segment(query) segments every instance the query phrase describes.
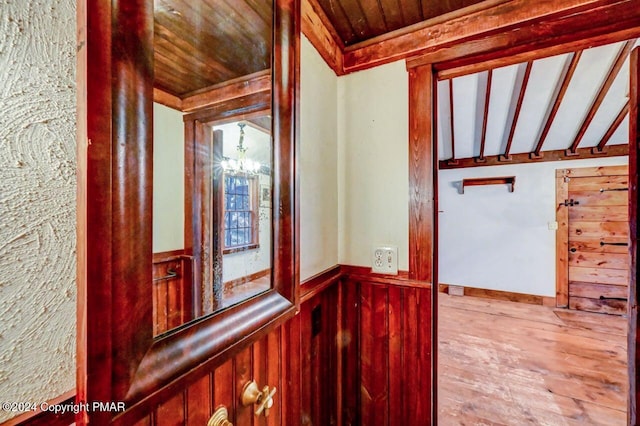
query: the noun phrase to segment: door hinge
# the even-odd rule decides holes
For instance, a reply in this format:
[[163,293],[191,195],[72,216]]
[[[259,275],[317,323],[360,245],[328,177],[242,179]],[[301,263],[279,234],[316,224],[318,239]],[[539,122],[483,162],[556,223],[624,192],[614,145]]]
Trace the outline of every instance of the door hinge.
[[579,202],[579,201],[572,199],[565,199],[564,203],[560,203],[561,206],[572,206],[581,204]]

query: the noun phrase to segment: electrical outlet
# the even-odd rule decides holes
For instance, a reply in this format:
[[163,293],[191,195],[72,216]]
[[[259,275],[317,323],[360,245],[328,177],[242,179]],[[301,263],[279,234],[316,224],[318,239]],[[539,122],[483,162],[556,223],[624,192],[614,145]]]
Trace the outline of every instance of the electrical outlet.
[[372,272],[397,275],[398,271],[397,247],[387,246],[381,246],[379,247],[375,247],[373,251],[372,266]]

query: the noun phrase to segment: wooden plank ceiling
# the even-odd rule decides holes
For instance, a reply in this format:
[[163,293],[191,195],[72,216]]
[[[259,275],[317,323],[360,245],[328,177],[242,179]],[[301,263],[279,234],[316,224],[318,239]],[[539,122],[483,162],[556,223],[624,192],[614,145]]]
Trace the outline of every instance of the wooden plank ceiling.
[[181,99],[195,95],[224,82],[270,69],[272,13],[272,0],[206,0],[196,2],[189,0],[154,0],[154,34],[155,88]]
[[637,43],[635,39],[624,42],[620,42],[461,76],[440,73],[437,89],[438,105],[438,136],[440,165],[442,169],[541,161],[587,158],[627,154],[629,99],[629,53]]
[[344,45],[348,46],[371,39],[389,32],[396,30],[461,9],[480,2],[483,0],[317,0],[323,11],[328,17]]

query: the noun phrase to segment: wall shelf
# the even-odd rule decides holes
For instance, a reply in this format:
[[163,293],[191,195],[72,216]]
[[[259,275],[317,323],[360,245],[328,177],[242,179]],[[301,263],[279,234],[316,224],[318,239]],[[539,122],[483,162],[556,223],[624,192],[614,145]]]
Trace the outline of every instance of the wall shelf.
[[509,192],[514,192],[515,184],[515,176],[505,176],[501,177],[494,177],[472,178],[463,179],[461,187],[461,194],[464,194],[465,187],[470,186],[492,185],[503,184],[509,185]]

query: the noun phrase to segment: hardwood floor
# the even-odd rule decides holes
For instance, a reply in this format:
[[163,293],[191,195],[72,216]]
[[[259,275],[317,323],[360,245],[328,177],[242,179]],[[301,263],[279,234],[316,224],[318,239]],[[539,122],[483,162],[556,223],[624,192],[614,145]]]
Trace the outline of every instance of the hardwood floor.
[[627,378],[626,344],[627,318],[526,304],[470,297],[456,297],[441,293],[439,305],[439,346],[438,351],[439,425],[626,425]]

